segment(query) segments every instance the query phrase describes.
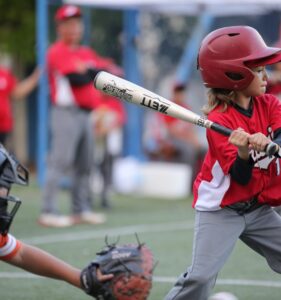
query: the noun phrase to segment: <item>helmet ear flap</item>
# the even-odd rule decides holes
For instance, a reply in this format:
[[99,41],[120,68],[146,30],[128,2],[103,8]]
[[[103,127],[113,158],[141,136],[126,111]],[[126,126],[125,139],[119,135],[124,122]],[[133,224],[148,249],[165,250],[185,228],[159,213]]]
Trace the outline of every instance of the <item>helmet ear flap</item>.
[[243,66],[241,67],[236,65],[230,64],[223,62],[221,63],[218,71],[215,71],[215,68],[219,68],[218,67],[215,61],[209,64],[209,68],[204,69],[200,67],[200,71],[204,74],[203,80],[206,78],[204,85],[211,88],[219,88],[229,90],[240,90],[246,88],[250,84],[254,77],[254,73],[250,69]]
[[232,80],[235,81],[239,81],[243,79],[244,79],[243,75],[238,73],[231,72],[227,72],[225,73],[227,77],[228,77]]

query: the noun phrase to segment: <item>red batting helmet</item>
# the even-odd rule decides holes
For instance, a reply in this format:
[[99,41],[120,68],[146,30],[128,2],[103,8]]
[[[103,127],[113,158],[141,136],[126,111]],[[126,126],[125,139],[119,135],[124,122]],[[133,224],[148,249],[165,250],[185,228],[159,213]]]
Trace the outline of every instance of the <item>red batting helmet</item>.
[[226,89],[233,90],[240,90],[245,88],[250,84],[254,77],[254,75],[250,68],[273,64],[281,61],[281,48],[276,48],[268,47],[261,36],[254,28],[247,26],[232,26],[218,29],[208,34],[202,41],[198,56],[198,67],[200,70],[205,87]]

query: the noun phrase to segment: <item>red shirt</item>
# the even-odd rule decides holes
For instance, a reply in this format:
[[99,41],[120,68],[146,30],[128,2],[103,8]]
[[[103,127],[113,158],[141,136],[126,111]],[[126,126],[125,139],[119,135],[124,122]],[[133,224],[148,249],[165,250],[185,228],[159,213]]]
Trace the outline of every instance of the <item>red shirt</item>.
[[[273,206],[281,205],[281,192],[280,159],[273,157],[269,158],[262,152],[251,151],[250,153],[255,163],[250,182],[244,186],[239,184],[231,178],[229,171],[237,156],[237,148],[228,142],[228,138],[211,130],[207,130],[207,138],[209,146],[202,168],[194,183],[194,196],[193,207],[199,210],[217,210],[227,205],[240,201],[246,201],[254,196],[258,196],[259,202],[267,203]],[[247,116],[232,106],[230,105],[224,113],[220,112],[221,107],[217,108],[209,114],[208,118],[213,121],[232,129],[236,129],[239,127],[250,133],[260,132],[272,138],[272,133],[281,127],[281,103],[275,96],[268,94],[253,99],[253,112],[251,116]]]
[[101,100],[101,95],[99,91],[95,89],[92,82],[81,86],[71,86],[68,80],[65,76],[70,73],[77,73],[77,65],[81,62],[85,63],[90,67],[101,69],[107,68],[109,61],[99,56],[91,49],[85,46],[81,46],[74,48],[70,47],[59,40],[51,46],[48,51],[47,60],[52,102],[57,105],[63,106],[76,105],[83,108],[92,109],[96,108],[99,104]]
[[5,132],[3,133],[10,132],[12,129],[13,125],[13,121],[12,110],[10,101],[11,101],[10,97],[12,92],[15,87],[16,83],[16,79],[11,72],[3,68],[0,68],[0,132]]

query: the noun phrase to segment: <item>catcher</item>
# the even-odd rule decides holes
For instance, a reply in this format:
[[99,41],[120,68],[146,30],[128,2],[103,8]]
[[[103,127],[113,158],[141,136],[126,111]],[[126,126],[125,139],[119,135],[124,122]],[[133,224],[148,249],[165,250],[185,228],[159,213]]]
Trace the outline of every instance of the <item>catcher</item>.
[[[121,246],[111,245],[107,249],[100,252],[96,261],[92,262],[82,271],[57,258],[50,254],[36,247],[30,246],[18,240],[8,232],[17,211],[21,205],[21,201],[17,198],[9,194],[12,184],[28,185],[28,170],[6,151],[6,150],[0,143],[0,259],[5,262],[35,274],[42,276],[64,281],[83,290],[90,295],[99,299],[110,300],[123,300],[130,299],[135,300],[145,300],[149,293],[151,287],[152,275],[152,255],[149,249],[143,245],[127,245]],[[126,296],[133,291],[131,298]]]

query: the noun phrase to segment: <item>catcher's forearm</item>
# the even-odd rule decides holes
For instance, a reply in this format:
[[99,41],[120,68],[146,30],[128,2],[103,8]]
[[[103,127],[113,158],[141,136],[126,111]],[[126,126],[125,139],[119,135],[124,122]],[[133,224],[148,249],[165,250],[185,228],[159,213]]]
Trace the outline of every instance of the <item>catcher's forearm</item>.
[[80,270],[76,268],[46,252],[38,248],[34,247],[24,244],[22,244],[20,251],[8,262],[13,265],[21,268],[29,272],[42,276],[65,281],[77,287],[81,288],[80,281]]

